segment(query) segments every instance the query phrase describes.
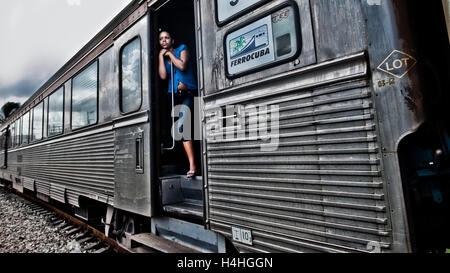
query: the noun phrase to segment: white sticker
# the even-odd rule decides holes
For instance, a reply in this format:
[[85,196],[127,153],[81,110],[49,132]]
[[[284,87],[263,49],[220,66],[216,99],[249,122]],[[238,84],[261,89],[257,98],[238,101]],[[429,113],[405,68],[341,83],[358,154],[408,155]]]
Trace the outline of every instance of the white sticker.
[[225,39],[226,67],[228,77],[235,77],[256,70],[283,62],[285,60],[290,60],[298,53],[299,45],[298,37],[297,33],[298,29],[294,7],[288,6],[275,11],[271,14],[226,35]]
[[232,230],[233,240],[239,242],[249,245],[253,245],[252,238],[252,234],[250,230],[243,229],[234,227],[232,227]]
[[226,39],[228,74],[233,75],[258,67],[271,62],[275,60],[272,30],[272,21],[270,15],[255,22],[228,35]]

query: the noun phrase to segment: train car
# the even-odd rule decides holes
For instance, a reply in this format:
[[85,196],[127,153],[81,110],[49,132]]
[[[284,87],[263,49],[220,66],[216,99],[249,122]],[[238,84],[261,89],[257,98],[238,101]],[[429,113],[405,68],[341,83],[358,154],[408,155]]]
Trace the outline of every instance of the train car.
[[[168,252],[360,252],[367,253],[444,252],[449,246],[449,180],[450,168],[448,96],[449,84],[449,37],[445,16],[449,1],[420,3],[403,0],[214,0],[149,0],[132,2],[34,94],[1,128],[0,177],[4,184],[65,208],[89,223],[105,226],[105,234],[137,252],[140,246],[150,246]],[[192,179],[186,179],[187,161],[182,146],[172,131],[178,118],[167,102],[167,83],[158,76],[159,33],[168,29],[176,41],[190,48],[190,59],[197,69],[198,92],[190,118],[195,136],[195,158],[203,173]]]

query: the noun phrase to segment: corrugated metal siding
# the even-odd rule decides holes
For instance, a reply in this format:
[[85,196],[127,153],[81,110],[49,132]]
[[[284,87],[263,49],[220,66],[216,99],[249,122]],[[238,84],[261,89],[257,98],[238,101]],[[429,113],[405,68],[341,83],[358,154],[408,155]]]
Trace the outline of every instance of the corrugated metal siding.
[[47,196],[50,196],[50,183],[40,180],[36,180],[35,182],[36,188],[36,192],[43,194]]
[[25,177],[23,178],[23,182],[24,188],[25,188],[29,190],[34,191],[35,189],[35,180],[30,178]]
[[[241,251],[274,252],[345,252],[378,250],[389,247],[390,238],[380,162],[380,148],[377,141],[375,117],[369,85],[366,80],[357,80],[322,88],[304,90],[300,89],[281,95],[243,102],[244,105],[279,105],[279,148],[273,151],[262,151],[260,146],[266,143],[260,140],[238,139],[212,139],[207,142],[209,217],[212,229],[231,237],[231,226],[247,228],[253,231],[253,246],[237,244]],[[217,122],[213,117],[207,117],[207,124]],[[280,86],[280,94],[286,91]]]
[[62,203],[66,203],[66,191],[65,187],[59,184],[55,183],[51,183],[50,186],[50,198],[51,198],[58,201]]
[[103,201],[110,200],[114,193],[114,131],[108,131],[101,133],[54,143],[37,146],[22,150],[23,157],[22,162],[22,175],[26,177],[33,177],[36,181],[36,188],[38,192],[51,196],[52,198],[62,202],[66,200],[70,203],[76,205],[78,204],[78,196],[83,195]]

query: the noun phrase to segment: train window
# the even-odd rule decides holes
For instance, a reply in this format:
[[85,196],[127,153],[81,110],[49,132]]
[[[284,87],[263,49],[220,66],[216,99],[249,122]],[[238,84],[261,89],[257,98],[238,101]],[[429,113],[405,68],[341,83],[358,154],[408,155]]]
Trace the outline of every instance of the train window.
[[43,114],[44,106],[43,102],[41,102],[33,109],[33,113],[32,132],[32,141],[41,140],[43,137]]
[[64,103],[64,87],[61,88],[49,96],[48,111],[48,135],[49,137],[57,135],[63,133]]
[[123,113],[127,113],[139,110],[141,106],[142,98],[142,91],[141,68],[141,41],[138,37],[131,42],[124,46],[121,51],[121,72],[120,70],[121,79],[120,84],[121,110]]
[[15,146],[15,142],[16,130],[15,123],[12,123],[11,128],[11,146],[9,147],[13,147]]
[[29,135],[30,116],[30,112],[27,112],[27,113],[23,115],[21,123],[22,123],[22,129],[21,140],[21,144],[27,144],[29,143],[29,139],[30,133]]
[[98,63],[94,62],[74,78],[72,82],[72,118],[71,125],[73,130],[85,127],[97,123],[98,99]]
[[21,130],[20,132],[21,125],[20,127],[21,123],[21,119],[20,118],[15,121],[15,127],[16,129],[15,134],[15,138],[14,142],[16,147],[20,145],[20,138]]
[[20,126],[22,122],[21,121],[19,118],[17,121],[16,119],[16,146],[19,146],[20,144],[20,132],[21,134],[20,127],[22,126]]
[[275,8],[247,24],[232,30],[225,35],[224,46],[226,58],[226,70],[228,78],[234,78],[258,71],[286,62],[290,61],[298,57],[300,53],[302,40],[301,41],[298,8],[295,2],[290,1]]

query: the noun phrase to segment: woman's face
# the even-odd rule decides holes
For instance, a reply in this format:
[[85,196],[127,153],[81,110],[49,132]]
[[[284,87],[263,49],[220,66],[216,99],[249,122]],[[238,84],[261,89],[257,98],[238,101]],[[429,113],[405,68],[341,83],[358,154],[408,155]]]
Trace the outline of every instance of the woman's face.
[[159,40],[160,46],[164,49],[170,49],[172,47],[173,43],[173,41],[169,33],[164,31],[160,33]]

